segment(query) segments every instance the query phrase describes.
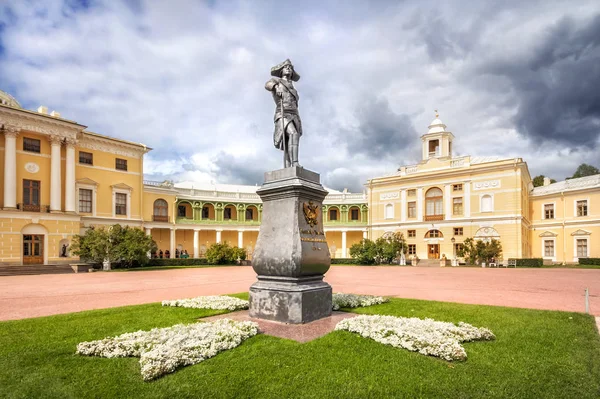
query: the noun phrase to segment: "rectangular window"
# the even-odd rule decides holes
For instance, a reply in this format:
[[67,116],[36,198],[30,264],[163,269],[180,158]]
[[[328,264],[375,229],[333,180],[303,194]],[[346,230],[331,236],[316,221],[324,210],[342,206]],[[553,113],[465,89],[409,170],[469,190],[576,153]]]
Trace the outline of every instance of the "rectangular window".
[[554,257],[554,240],[544,240],[544,256],[547,257]]
[[463,184],[453,184],[452,188],[454,192],[459,192],[463,191]]
[[577,208],[577,215],[578,217],[582,216],[586,216],[588,215],[588,211],[587,200],[580,200],[579,202],[578,200],[576,204]]
[[416,230],[408,230],[407,234],[408,238],[415,238],[416,236]]
[[547,219],[554,219],[554,204],[545,204],[544,207],[544,218]]
[[186,206],[184,205],[178,205],[178,217],[186,217]]
[[246,209],[245,216],[247,221],[248,220],[253,220],[253,209]]
[[90,189],[79,189],[79,212],[82,213],[92,213],[92,190]]
[[115,214],[118,215],[127,215],[127,194],[121,193],[116,193],[115,196]]
[[416,255],[416,244],[408,244],[408,255]]
[[455,227],[454,230],[454,236],[463,236],[463,228],[461,227]]
[[411,190],[407,190],[407,195],[408,197],[412,197],[416,196],[416,190],[414,189],[409,189]]
[[453,215],[463,215],[463,198],[461,197],[457,198],[453,198]]
[[41,142],[40,140],[24,137],[23,140],[23,150],[25,151],[39,153],[41,152]]
[[409,202],[408,205],[408,218],[415,218],[417,217],[416,206],[416,202]]
[[79,154],[79,162],[80,164],[84,164],[93,165],[93,154],[91,153],[80,151]]
[[359,219],[359,210],[357,209],[352,209],[351,212],[351,220],[354,221],[358,221]]
[[31,180],[23,179],[23,204],[33,206],[40,206],[40,185],[41,185],[40,181]]
[[205,205],[202,209],[202,219],[209,219],[209,208],[206,206]]
[[123,159],[116,158],[116,162],[115,166],[117,170],[120,170],[127,171],[127,160]]
[[337,220],[337,211],[336,209],[332,209],[330,210],[329,211],[329,220],[333,221]]
[[232,216],[231,207],[230,209],[229,207],[224,209],[224,220],[230,220]]
[[454,246],[454,255],[457,256],[463,248],[463,243],[455,243]]
[[585,258],[588,256],[587,245],[587,239],[577,239],[576,243],[577,247],[577,257],[580,258]]

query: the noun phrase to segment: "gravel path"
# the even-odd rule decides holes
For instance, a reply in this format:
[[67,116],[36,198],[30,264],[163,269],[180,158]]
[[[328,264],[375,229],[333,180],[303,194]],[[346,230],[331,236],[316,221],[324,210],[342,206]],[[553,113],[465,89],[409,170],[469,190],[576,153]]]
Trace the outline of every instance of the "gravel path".
[[[590,288],[590,313],[600,317],[600,270],[580,269],[515,269],[384,267],[353,267],[335,266],[325,276],[336,292],[371,294],[463,303],[584,312],[584,288]],[[212,268],[178,269],[151,271],[73,274],[0,277],[0,320],[10,320],[87,310],[139,304],[204,295],[212,295],[245,292],[255,280],[255,273],[251,267],[216,267]]]

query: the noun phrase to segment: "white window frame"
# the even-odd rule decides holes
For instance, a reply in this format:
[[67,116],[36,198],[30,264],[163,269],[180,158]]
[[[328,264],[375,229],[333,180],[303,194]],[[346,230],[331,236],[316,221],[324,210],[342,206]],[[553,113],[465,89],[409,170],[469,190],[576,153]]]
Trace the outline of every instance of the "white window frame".
[[[97,192],[97,187],[96,185],[88,184],[76,183],[77,201],[77,214],[81,214],[79,208],[79,203],[80,189],[85,189],[92,190],[92,211],[91,216],[96,217]],[[84,216],[88,216],[87,212],[82,214]]]
[[[543,237],[541,246],[542,246],[542,258],[548,260],[556,261],[556,238],[553,238]],[[548,241],[552,241],[553,243],[553,256],[550,257],[545,255],[545,242]]]
[[[112,192],[112,214],[113,218],[122,218],[124,216],[128,219],[132,218],[131,217],[131,189],[125,189],[117,188],[113,187]],[[126,194],[127,196],[126,207],[127,205],[126,215],[120,215],[116,215],[116,193]]]
[[[587,252],[585,257],[588,258],[590,257],[590,244],[589,235],[575,235],[577,236],[573,236],[573,249],[574,247],[573,260],[574,262],[578,262],[579,258],[577,252],[577,240],[586,240],[587,242],[586,244]],[[588,208],[588,212],[589,214],[589,210]]]
[[[547,203],[542,203],[541,208],[542,221],[543,220],[556,220],[557,218],[557,213],[556,202],[545,202]],[[553,205],[554,217],[553,219],[546,219],[545,212],[545,206],[548,205]]]
[[[488,193],[484,193],[486,194],[480,194],[480,200],[479,198],[480,206],[480,213],[493,213],[495,208],[494,199],[494,194]],[[491,210],[488,210],[484,211],[483,208],[483,199],[486,195],[487,196],[491,197]],[[464,208],[463,211],[464,213]]]
[[[578,198],[574,200],[573,205],[574,203],[573,210],[574,210],[573,217],[575,218],[579,218],[588,217],[590,214],[590,202],[589,198]],[[579,201],[586,201],[587,205],[587,215],[583,216],[578,216],[577,211],[577,202]]]
[[[395,208],[393,203],[387,203],[384,207],[384,219],[394,219],[395,211],[394,207]],[[388,214],[388,209],[391,209],[391,214]]]

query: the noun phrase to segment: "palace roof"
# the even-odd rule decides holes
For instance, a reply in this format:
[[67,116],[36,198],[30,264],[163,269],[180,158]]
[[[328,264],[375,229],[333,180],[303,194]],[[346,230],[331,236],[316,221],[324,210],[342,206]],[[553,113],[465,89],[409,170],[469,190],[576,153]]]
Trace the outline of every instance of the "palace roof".
[[600,188],[600,174],[589,176],[579,178],[569,179],[555,183],[550,184],[546,186],[535,187],[532,191],[533,196],[543,195],[568,191],[585,189],[592,188]]

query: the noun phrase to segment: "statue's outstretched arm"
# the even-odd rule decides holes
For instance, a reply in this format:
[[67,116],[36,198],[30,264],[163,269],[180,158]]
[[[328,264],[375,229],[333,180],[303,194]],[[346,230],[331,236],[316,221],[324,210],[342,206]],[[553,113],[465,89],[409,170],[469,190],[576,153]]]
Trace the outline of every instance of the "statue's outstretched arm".
[[273,91],[275,87],[278,83],[275,79],[271,79],[265,83],[265,89],[269,91]]

